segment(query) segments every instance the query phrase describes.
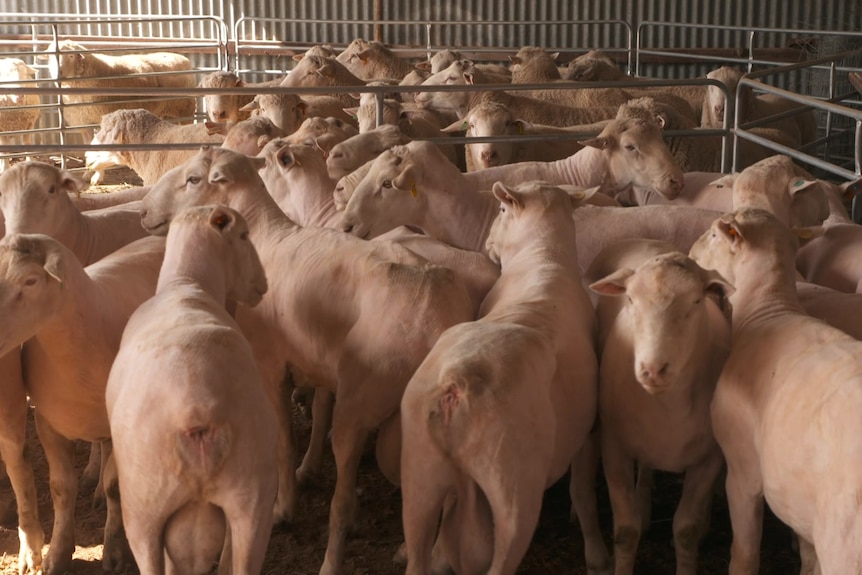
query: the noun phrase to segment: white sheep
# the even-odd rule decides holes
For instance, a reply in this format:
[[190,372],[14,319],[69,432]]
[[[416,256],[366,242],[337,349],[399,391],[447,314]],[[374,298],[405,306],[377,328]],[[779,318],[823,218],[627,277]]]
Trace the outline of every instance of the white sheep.
[[233,124],[207,123],[208,132],[224,135],[224,140],[220,146],[251,156],[256,156],[270,140],[286,136],[284,131],[272,122],[269,118],[262,116],[255,116]]
[[405,134],[396,125],[384,124],[378,127],[351,137],[333,146],[329,152],[326,162],[330,177],[335,178],[341,178],[352,172],[367,162],[374,159],[384,151],[396,145],[403,145],[413,140]]
[[365,41],[357,37],[335,58],[356,76],[367,81],[382,79],[394,79],[400,81],[414,69],[413,65],[397,56],[380,42],[376,41]]
[[[0,145],[9,145],[20,139],[26,145],[33,145],[33,134],[22,134],[20,138],[3,133],[8,132],[34,130],[40,116],[40,98],[37,94],[25,95],[15,95],[0,93]],[[32,87],[29,81],[36,77],[36,70],[18,58],[0,58],[0,89],[7,88]],[[0,173],[8,168],[9,162],[6,158],[0,157]]]
[[[618,106],[593,105],[581,108],[560,105],[517,94],[497,91],[448,91],[446,92],[422,92],[417,94],[415,98],[417,105],[443,111],[453,111],[461,117],[478,104],[485,101],[494,101],[506,105],[518,117],[526,121],[540,124],[560,126],[570,126],[591,123],[615,117]],[[454,62],[447,68],[428,78],[422,85],[465,85],[479,83],[483,75],[468,61],[459,60]]]
[[[761,119],[784,112],[801,108],[802,105],[771,94],[755,94],[751,86],[746,85],[742,89],[738,99],[741,109],[738,114],[742,123]],[[816,117],[813,110],[806,110],[787,118],[770,122],[762,127],[779,130],[787,135],[781,143],[796,148],[817,139],[817,128]],[[722,90],[714,86],[708,86],[702,111],[701,126],[716,128],[723,126],[725,103],[725,96]],[[719,80],[727,86],[732,97],[736,98],[739,80],[744,76],[744,71],[728,66],[724,66],[708,73],[707,78]]]
[[[52,78],[59,79],[61,87],[76,88],[132,87],[147,91],[162,88],[193,88],[195,84],[191,61],[185,56],[168,52],[161,52],[114,55],[90,52],[83,46],[71,40],[61,40],[58,45],[52,42],[46,51]],[[65,126],[85,127],[89,131],[91,125],[99,123],[103,115],[122,108],[146,108],[158,117],[189,118],[194,116],[196,104],[194,99],[189,97],[117,96],[84,95],[78,96],[63,95],[63,117]],[[174,73],[180,71],[190,71],[187,73]]]
[[96,211],[82,212],[75,206],[70,196],[79,192],[86,185],[71,173],[46,163],[32,161],[17,164],[0,176],[0,209],[6,221],[7,233],[38,233],[48,235],[61,243],[73,252],[82,265],[89,265],[133,241],[144,237],[148,234],[140,225],[140,215],[134,203]]
[[357,123],[352,115],[347,112],[339,99],[331,96],[309,96],[301,97],[295,94],[280,93],[278,94],[259,94],[240,110],[267,117],[287,134],[294,132],[307,117],[334,117],[351,124]]
[[[91,142],[91,146],[123,144],[208,144],[219,145],[224,142],[224,137],[218,134],[209,134],[206,126],[202,124],[180,125],[161,119],[147,110],[139,108],[131,110],[122,109],[108,113],[101,118],[100,129]],[[95,172],[91,180],[94,185],[102,178],[101,170],[114,165],[128,166],[138,174],[146,185],[152,185],[167,171],[173,167],[180,164],[198,152],[196,147],[157,149],[155,150],[90,150],[85,153],[87,168]]]
[[[171,224],[155,295],[137,308],[125,327],[120,348],[112,365],[105,392],[125,530],[140,572],[159,573],[166,561],[180,573],[208,573],[224,548],[232,573],[259,573],[270,534],[277,483],[277,418],[248,342],[225,307],[236,303],[252,306],[260,301],[267,288],[263,267],[248,237],[248,227],[237,212],[217,205],[183,211]],[[159,406],[155,409],[140,409],[144,405]]]
[[[618,106],[626,102],[631,97],[625,90],[618,88],[587,88],[559,89],[550,87],[546,89],[518,91],[521,95],[572,107],[611,106]],[[524,46],[511,58],[512,84],[531,84],[563,82],[555,60],[558,53],[549,53],[544,49],[533,46]]]
[[309,117],[305,119],[298,129],[284,138],[290,143],[317,147],[328,153],[337,144],[349,138],[358,134],[358,129],[353,125],[338,118]]
[[[281,82],[281,86],[294,88],[313,87],[358,86],[364,86],[366,82],[353,74],[340,62],[333,58],[326,58],[314,55],[305,55],[288,74],[286,78]],[[356,99],[349,93],[332,94],[339,99],[344,106],[356,106]]]
[[[50,547],[43,563],[43,573],[56,575],[70,570],[74,546],[74,520],[77,485],[73,458],[74,440],[103,441],[111,436],[105,406],[105,387],[127,318],[145,300],[153,295],[164,251],[164,239],[145,237],[84,268],[72,253],[55,240],[40,234],[11,234],[0,240],[0,291],[0,314],[5,319],[0,325],[0,356],[22,345],[22,366],[29,397],[35,408],[36,427],[49,464],[54,510],[53,532]],[[120,515],[109,500],[103,563],[108,571],[123,564],[125,546]]]
[[[277,206],[257,173],[267,159],[251,158],[220,148],[210,148],[164,176],[146,197],[141,222],[152,234],[166,231],[174,214],[191,205],[223,203],[238,210],[246,219],[268,275],[270,289],[259,306],[239,309],[237,319],[252,344],[258,364],[272,391],[282,384],[287,363],[336,396],[333,418],[332,442],[338,477],[330,513],[329,543],[320,574],[331,575],[339,573],[345,550],[345,539],[356,509],[356,464],[366,439],[378,426],[378,460],[385,475],[396,482],[399,474],[397,443],[399,431],[397,416],[401,394],[411,374],[444,328],[473,318],[476,311],[466,287],[449,270],[431,265],[403,247],[362,241],[331,229],[296,226]],[[282,519],[297,509],[291,432],[288,412],[284,418],[279,473],[280,482],[275,518]]]
[[[600,133],[609,120],[598,122],[594,124],[564,128],[530,123],[516,117],[508,107],[501,103],[489,101],[483,102],[471,109],[465,117],[444,128],[443,132],[465,131],[465,137],[518,136],[531,136],[546,134]],[[563,159],[574,154],[583,147],[577,140],[572,139],[562,140],[549,139],[537,141],[507,141],[466,144],[466,169],[470,172],[491,167],[525,161],[551,161]]]

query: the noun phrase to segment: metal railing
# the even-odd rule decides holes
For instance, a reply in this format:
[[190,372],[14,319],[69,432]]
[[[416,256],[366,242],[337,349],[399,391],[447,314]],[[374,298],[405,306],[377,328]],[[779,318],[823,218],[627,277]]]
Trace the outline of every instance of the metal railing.
[[[609,54],[623,54],[627,63],[627,69],[631,71],[634,60],[634,38],[631,24],[622,20],[536,20],[526,21],[504,20],[469,21],[434,20],[371,20],[288,18],[267,18],[242,16],[233,25],[232,51],[235,71],[242,72],[253,71],[243,69],[240,58],[262,54],[271,55],[275,54],[290,55],[301,53],[312,47],[314,43],[273,37],[276,29],[287,30],[296,27],[305,29],[310,25],[337,27],[343,26],[369,31],[365,38],[371,40],[378,36],[385,42],[390,38],[398,38],[396,42],[389,41],[393,51],[404,57],[427,59],[436,52],[445,48],[456,48],[468,57],[480,60],[508,62],[507,55],[513,55],[521,46],[513,44],[508,46],[503,42],[483,45],[479,43],[455,47],[445,44],[441,38],[444,32],[461,28],[473,30],[496,30],[498,38],[505,35],[505,30],[524,26],[572,29],[594,26],[611,26],[615,32],[609,36],[620,40],[619,45],[606,46],[601,49]],[[547,51],[573,55],[588,51],[590,46],[577,47],[573,44],[562,46],[543,46]],[[337,49],[345,48],[346,43],[334,42],[333,47]],[[266,71],[282,73],[287,70]]]

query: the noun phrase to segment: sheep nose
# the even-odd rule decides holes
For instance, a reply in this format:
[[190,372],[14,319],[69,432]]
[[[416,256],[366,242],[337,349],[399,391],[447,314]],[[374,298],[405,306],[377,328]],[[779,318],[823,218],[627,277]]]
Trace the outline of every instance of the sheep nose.
[[670,179],[670,183],[674,190],[682,190],[684,186],[684,177],[680,176],[681,177],[673,177],[673,175]]
[[666,375],[669,367],[669,363],[665,362],[661,364],[648,364],[644,362],[641,362],[640,367],[640,375],[643,380],[656,380],[661,378]]
[[343,222],[341,228],[341,230],[345,233],[351,233],[355,227],[355,225],[351,223],[347,222]]
[[481,154],[481,159],[486,161],[497,157],[497,154],[498,155],[496,151],[482,151]]

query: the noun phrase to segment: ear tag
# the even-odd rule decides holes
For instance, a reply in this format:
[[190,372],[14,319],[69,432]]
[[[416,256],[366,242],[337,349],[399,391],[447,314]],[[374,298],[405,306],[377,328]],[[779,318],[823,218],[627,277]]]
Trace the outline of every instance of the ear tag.
[[736,237],[738,234],[735,228],[731,227],[728,230],[728,235],[731,237]]
[[417,192],[415,181],[410,181],[410,191],[411,195],[415,198],[418,197],[418,190]]
[[524,135],[524,128],[523,124],[519,122],[518,125],[518,129],[519,135]]
[[463,131],[467,131],[468,129],[468,122],[466,121],[464,121],[461,126],[460,130]]
[[806,240],[812,239],[814,237],[814,233],[811,229],[799,229],[795,230],[795,234],[796,234],[798,238]]
[[585,193],[582,191],[577,191],[572,194],[572,198],[579,200],[583,199],[585,197]]
[[805,180],[798,180],[793,184],[795,188],[796,187],[800,187],[804,185],[805,184]]

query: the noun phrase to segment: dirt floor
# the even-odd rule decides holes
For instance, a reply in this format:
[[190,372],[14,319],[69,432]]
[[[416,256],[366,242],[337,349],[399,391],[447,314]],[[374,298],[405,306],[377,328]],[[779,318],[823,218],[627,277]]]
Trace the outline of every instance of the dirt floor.
[[[358,531],[349,541],[344,575],[393,575],[403,573],[403,568],[393,563],[392,558],[402,540],[400,524],[400,497],[398,489],[387,482],[378,470],[373,456],[368,456],[360,468],[359,488],[361,517]],[[318,483],[303,493],[299,522],[291,526],[278,526],[273,530],[263,572],[272,575],[310,575],[318,572],[325,551],[329,500],[334,488],[334,469],[330,454]],[[569,523],[569,501],[566,483],[560,482],[547,492],[539,525],[532,544],[518,572],[522,575],[572,575],[585,573],[582,544],[579,536]],[[671,519],[681,486],[680,477],[660,474],[657,479],[652,526],[641,540],[636,575],[674,573],[671,527]],[[102,574],[101,558],[104,510],[92,510],[92,492],[82,490],[78,496],[75,552],[72,572],[79,575]],[[720,493],[713,508],[711,527],[702,547],[700,573],[707,575],[726,574],[731,535],[725,500]],[[766,575],[786,575],[798,571],[798,560],[791,548],[790,531],[770,515],[765,523],[761,574]],[[29,441],[36,474],[40,516],[49,542],[52,514],[45,459],[31,423]],[[0,532],[0,574],[11,575],[17,574],[17,533],[14,522],[6,521]],[[610,544],[611,519],[606,490],[600,483],[599,493],[602,524]],[[86,465],[88,449],[82,443],[77,460],[80,470]],[[8,483],[0,486],[0,501],[11,501],[12,493]],[[307,441],[308,422],[299,419],[301,441]]]

